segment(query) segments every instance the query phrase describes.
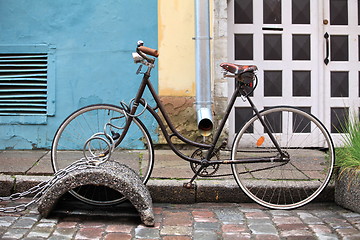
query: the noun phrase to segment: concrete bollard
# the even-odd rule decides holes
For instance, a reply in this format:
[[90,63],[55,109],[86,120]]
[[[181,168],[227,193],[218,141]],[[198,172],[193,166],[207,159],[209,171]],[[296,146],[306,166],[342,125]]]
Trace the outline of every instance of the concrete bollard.
[[38,212],[44,217],[48,216],[61,196],[74,188],[89,184],[109,187],[119,192],[127,198],[138,211],[142,221],[147,226],[154,226],[154,216],[151,196],[148,190],[141,180],[137,173],[127,166],[114,161],[108,161],[95,168],[90,168],[72,171],[58,180],[55,184],[51,186],[41,198],[38,207]]

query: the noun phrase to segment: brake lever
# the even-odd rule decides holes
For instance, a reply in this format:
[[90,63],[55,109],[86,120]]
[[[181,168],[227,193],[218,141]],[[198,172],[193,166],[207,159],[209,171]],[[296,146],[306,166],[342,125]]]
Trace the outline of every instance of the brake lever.
[[137,65],[137,63],[141,63],[143,61],[143,57],[138,54],[139,53],[134,52],[133,54],[132,52],[132,56],[135,64],[136,63]]
[[138,76],[141,72],[143,64],[142,66],[141,64],[136,72],[136,73]]

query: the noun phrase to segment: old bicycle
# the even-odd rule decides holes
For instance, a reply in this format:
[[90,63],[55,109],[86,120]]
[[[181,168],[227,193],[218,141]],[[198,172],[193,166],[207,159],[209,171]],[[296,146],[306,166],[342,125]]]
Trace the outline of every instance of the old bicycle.
[[[236,86],[220,124],[214,133],[211,144],[195,142],[183,136],[176,130],[166,112],[150,80],[151,71],[154,67],[158,52],[139,43],[133,56],[136,63],[147,67],[135,97],[128,105],[123,103],[118,106],[106,104],[91,105],[80,109],[71,114],[60,126],[54,138],[51,153],[52,163],[54,171],[64,168],[76,159],[82,158],[91,159],[96,159],[100,162],[112,158],[131,167],[140,175],[143,182],[147,182],[151,174],[154,163],[154,149],[152,140],[148,130],[141,119],[143,113],[147,111],[155,118],[171,150],[184,160],[189,162],[194,172],[194,176],[185,187],[191,188],[194,181],[198,176],[205,177],[210,176],[222,164],[230,164],[236,181],[241,189],[254,201],[266,207],[277,209],[290,209],[302,206],[316,198],[329,182],[332,173],[335,156],[331,137],[324,125],[313,115],[297,108],[286,106],[280,106],[270,107],[260,111],[256,108],[250,96],[256,88],[258,81],[256,74],[257,67],[224,63],[220,64],[224,71],[224,76],[235,78]],[[233,141],[230,157],[223,159],[221,152],[226,149],[226,145],[219,143],[219,139],[237,97],[245,98],[253,110],[254,114],[242,127]],[[109,189],[96,186],[86,186],[72,191],[73,195],[85,202],[98,205],[115,204],[123,201],[123,197],[115,194],[108,194]],[[198,149],[191,156],[187,156],[177,149],[174,143],[175,138]],[[146,87],[156,103],[154,107],[142,98]]]

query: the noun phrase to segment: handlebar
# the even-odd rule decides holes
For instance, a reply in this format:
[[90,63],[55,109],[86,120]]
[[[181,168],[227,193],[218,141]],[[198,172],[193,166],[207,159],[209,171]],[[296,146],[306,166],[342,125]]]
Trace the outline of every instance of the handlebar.
[[[133,56],[135,63],[137,63],[142,62],[143,64],[148,66],[152,68],[154,67],[155,59],[147,56],[148,55],[155,57],[158,57],[159,55],[159,54],[158,50],[143,46],[144,45],[143,41],[139,40],[137,46],[136,50],[137,56],[133,52]],[[141,61],[144,60],[146,61]]]
[[158,50],[150,48],[143,46],[139,46],[138,49],[139,50],[144,53],[150,55],[154,57],[158,57],[159,55],[159,54]]

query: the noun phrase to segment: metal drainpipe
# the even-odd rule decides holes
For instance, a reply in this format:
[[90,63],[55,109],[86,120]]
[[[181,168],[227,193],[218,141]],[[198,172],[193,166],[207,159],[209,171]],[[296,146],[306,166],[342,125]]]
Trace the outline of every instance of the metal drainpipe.
[[212,103],[211,98],[211,84],[210,61],[210,27],[209,4],[209,0],[195,0],[195,23],[196,63],[196,104],[197,118],[198,128],[202,136],[208,136],[211,134],[213,127],[212,114],[211,107]]

